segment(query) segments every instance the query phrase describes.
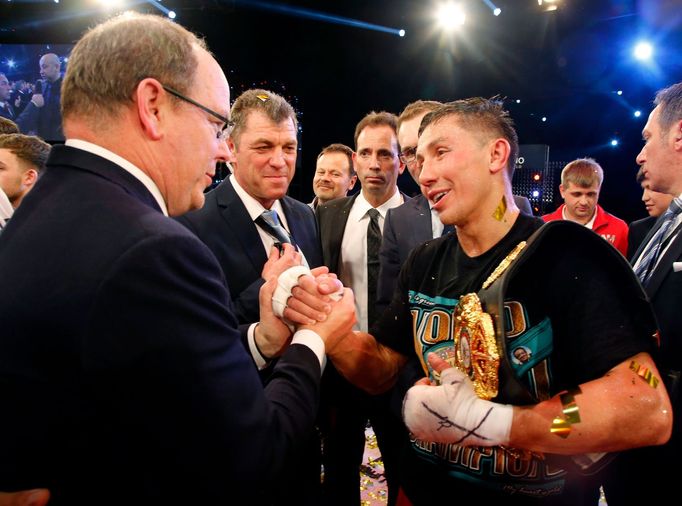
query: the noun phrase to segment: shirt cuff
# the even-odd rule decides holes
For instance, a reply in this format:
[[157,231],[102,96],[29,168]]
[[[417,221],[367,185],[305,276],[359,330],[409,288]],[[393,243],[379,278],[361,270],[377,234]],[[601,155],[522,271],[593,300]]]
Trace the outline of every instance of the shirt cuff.
[[308,329],[297,330],[292,339],[292,344],[302,344],[310,348],[315,354],[320,362],[321,372],[324,371],[327,361],[325,351],[325,345],[323,340],[315,331]]
[[254,361],[259,371],[266,368],[270,361],[266,361],[258,349],[255,342],[255,329],[258,323],[254,323],[249,326],[247,333],[247,339],[249,350]]

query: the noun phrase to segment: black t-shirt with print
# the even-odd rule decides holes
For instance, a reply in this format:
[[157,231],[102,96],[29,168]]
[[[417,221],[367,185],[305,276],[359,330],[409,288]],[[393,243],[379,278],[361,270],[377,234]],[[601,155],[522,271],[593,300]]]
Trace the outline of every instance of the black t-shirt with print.
[[[520,307],[529,331],[506,342],[509,359],[521,380],[532,390],[535,378],[531,366],[543,363],[548,371],[545,378],[550,396],[601,376],[614,366],[642,351],[651,352],[652,322],[631,306],[636,297],[617,280],[632,273],[617,262],[605,265],[589,246],[591,241],[571,240],[541,250],[522,266],[520,274],[509,285],[505,300]],[[425,371],[426,353],[452,344],[452,315],[460,295],[479,291],[484,281],[516,245],[530,236],[543,224],[541,220],[520,215],[511,229],[497,245],[478,257],[468,257],[459,244],[455,233],[423,244],[414,250],[402,269],[393,301],[371,331],[378,341],[421,363]],[[538,460],[522,463],[500,448],[477,449],[415,441],[406,454],[403,485],[415,505],[450,498],[517,498],[525,503],[542,498],[542,504],[581,504],[584,488],[579,479],[549,463]],[[512,353],[521,346],[531,356],[528,364],[513,358]]]

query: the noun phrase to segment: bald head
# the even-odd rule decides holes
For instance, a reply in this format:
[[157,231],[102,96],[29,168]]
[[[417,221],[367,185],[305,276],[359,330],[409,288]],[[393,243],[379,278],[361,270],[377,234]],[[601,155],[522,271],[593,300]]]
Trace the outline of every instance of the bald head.
[[42,78],[52,82],[56,81],[60,77],[61,65],[59,58],[56,54],[52,53],[47,53],[41,57],[39,63],[40,69],[40,73]]

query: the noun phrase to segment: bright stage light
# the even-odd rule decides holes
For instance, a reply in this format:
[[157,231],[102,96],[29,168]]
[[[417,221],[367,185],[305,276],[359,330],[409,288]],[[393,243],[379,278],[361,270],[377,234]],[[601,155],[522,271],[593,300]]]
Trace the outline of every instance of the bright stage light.
[[642,114],[640,110],[635,110],[633,114],[635,116],[633,117],[639,118],[641,115]]
[[167,14],[170,19],[174,19],[176,18],[176,14],[174,10],[173,12],[172,10],[167,13],[169,14]]
[[495,8],[493,11],[494,16],[499,16],[501,13],[502,12],[500,8]]
[[400,37],[404,37],[406,32],[405,31],[404,29],[400,29],[398,33],[398,34]]
[[616,94],[620,96],[624,93],[623,92],[622,90],[617,90]]
[[614,147],[618,146],[619,142],[618,139],[613,139],[610,141],[610,145],[613,147]]
[[451,31],[464,24],[466,20],[466,16],[461,6],[450,3],[440,5],[437,14],[438,24],[445,30]]
[[637,43],[634,48],[633,53],[636,59],[644,61],[645,60],[649,60],[653,55],[653,46],[649,43],[645,41]]
[[544,115],[541,119],[542,122],[546,122],[547,121],[547,117],[544,117]]

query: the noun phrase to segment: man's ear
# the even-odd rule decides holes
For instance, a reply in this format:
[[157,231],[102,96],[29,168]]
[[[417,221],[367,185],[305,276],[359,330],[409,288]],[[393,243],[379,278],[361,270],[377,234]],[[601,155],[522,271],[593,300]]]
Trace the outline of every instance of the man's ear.
[[509,157],[511,153],[511,148],[509,142],[503,138],[498,138],[493,141],[490,146],[490,158],[489,163],[491,172],[496,173],[502,170],[506,170]]
[[565,200],[565,196],[564,196],[566,189],[563,184],[560,184],[559,187],[560,194],[563,200],[564,198]]
[[36,169],[30,168],[26,170],[22,176],[22,185],[28,188],[30,188],[34,186],[38,179],[38,173]]
[[674,136],[674,147],[677,152],[682,152],[682,120],[678,120],[673,124],[672,128],[672,132]]
[[351,177],[349,183],[347,190],[348,191],[352,190],[354,187],[357,180],[357,174]]
[[163,86],[156,79],[150,78],[144,78],[137,86],[134,92],[134,101],[136,105],[136,109],[142,130],[150,140],[158,140],[163,137],[165,122],[168,118],[170,109],[170,95],[163,90]]

